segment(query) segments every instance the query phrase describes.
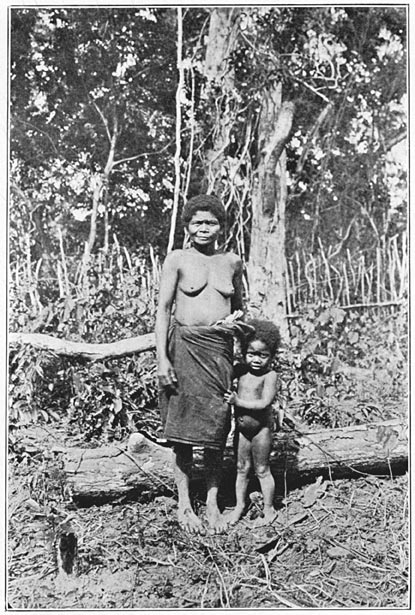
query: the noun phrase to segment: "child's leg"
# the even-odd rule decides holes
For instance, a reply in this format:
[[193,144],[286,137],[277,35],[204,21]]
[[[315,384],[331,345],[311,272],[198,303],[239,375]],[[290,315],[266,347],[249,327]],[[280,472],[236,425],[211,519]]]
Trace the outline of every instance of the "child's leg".
[[259,480],[264,501],[264,517],[259,521],[257,525],[264,525],[270,523],[275,519],[277,512],[273,505],[275,486],[275,482],[270,469],[269,459],[272,446],[272,434],[271,430],[268,426],[262,428],[252,441],[252,450],[255,472]]
[[238,435],[237,462],[237,474],[235,487],[236,495],[236,506],[229,514],[228,518],[230,525],[235,523],[242,517],[246,502],[246,496],[249,480],[249,473],[251,466],[251,441],[246,438],[241,432]]

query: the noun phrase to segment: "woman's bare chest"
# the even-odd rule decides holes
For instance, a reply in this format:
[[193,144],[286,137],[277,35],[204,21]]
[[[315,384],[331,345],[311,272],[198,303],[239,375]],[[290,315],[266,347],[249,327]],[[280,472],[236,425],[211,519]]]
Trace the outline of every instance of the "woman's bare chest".
[[220,293],[225,296],[230,296],[234,293],[233,276],[234,273],[232,265],[229,260],[225,255],[215,255],[210,257],[194,256],[185,259],[180,270],[179,281],[179,289],[187,295],[195,295],[200,293],[205,289],[212,289]]

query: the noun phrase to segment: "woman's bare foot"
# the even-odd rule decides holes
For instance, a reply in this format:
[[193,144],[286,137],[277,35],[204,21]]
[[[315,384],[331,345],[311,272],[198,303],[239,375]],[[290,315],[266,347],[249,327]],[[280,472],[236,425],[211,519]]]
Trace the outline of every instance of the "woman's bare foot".
[[215,534],[219,534],[225,531],[229,524],[228,517],[221,514],[218,508],[210,508],[212,509],[207,508],[206,515],[208,522],[210,530]]
[[230,526],[231,525],[235,525],[241,518],[243,514],[244,508],[236,507],[235,508],[231,510],[224,515]]
[[186,508],[178,510],[178,522],[182,529],[192,534],[204,534],[205,530],[203,525],[201,521],[194,512],[191,508],[187,507]]
[[271,509],[264,511],[264,516],[255,520],[254,527],[263,527],[263,526],[272,524],[275,521],[278,514],[276,510],[272,507]]

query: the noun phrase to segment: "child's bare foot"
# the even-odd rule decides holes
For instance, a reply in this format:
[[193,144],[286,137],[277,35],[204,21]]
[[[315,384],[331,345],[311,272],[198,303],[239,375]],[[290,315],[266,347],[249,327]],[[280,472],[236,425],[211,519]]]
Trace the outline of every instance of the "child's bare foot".
[[205,530],[203,525],[201,521],[194,512],[191,508],[186,507],[186,508],[178,510],[178,522],[182,529],[192,534],[204,534]]
[[223,532],[228,528],[229,522],[227,516],[221,514],[218,508],[213,508],[211,509],[207,508],[206,515],[208,522],[210,530],[215,534],[219,534]]
[[263,527],[263,526],[272,524],[275,521],[278,514],[276,510],[272,507],[271,509],[264,511],[264,516],[255,520],[254,527]]
[[234,525],[239,521],[242,516],[244,508],[235,507],[235,508],[224,514],[229,524],[230,525]]

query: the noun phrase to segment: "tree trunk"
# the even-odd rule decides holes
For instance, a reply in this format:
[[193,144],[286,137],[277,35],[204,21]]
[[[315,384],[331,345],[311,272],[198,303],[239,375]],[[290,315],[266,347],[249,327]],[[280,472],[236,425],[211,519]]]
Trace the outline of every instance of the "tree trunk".
[[111,134],[109,127],[109,123],[99,108],[96,104],[94,105],[106,129],[109,142],[109,149],[105,167],[103,173],[94,173],[91,178],[90,185],[92,193],[92,203],[89,236],[85,246],[81,269],[78,279],[78,283],[83,283],[87,289],[87,274],[89,263],[91,253],[95,244],[97,231],[97,221],[99,209],[103,192],[108,190],[109,180],[114,164],[115,154],[118,136],[118,119],[115,107],[113,110],[113,129]]
[[234,85],[234,76],[233,71],[229,66],[229,59],[235,45],[237,30],[236,23],[240,11],[236,8],[221,7],[212,9],[210,19],[208,39],[205,60],[205,76],[207,81],[204,95],[215,101],[214,128],[211,148],[206,151],[206,164],[207,192],[221,196],[224,191],[223,177],[224,173],[225,152],[230,142],[230,133],[234,117],[231,108],[232,92]]
[[[407,427],[402,418],[383,422],[301,434],[293,432],[281,432],[276,434],[271,459],[272,472],[279,483],[286,481],[289,485],[311,482],[320,474],[326,478],[359,477],[364,473],[390,476],[407,471],[408,454]],[[157,445],[140,434],[132,434],[128,447],[124,444],[91,449],[76,448],[56,451],[64,453],[64,474],[73,499],[81,504],[91,503],[98,500],[105,501],[122,496],[174,491],[171,450]],[[234,459],[232,447],[227,447],[224,462],[224,483],[234,481]],[[194,478],[198,479],[203,477],[201,453],[196,448]]]
[[282,83],[277,83],[264,92],[258,131],[258,143],[261,148],[252,194],[252,230],[248,270],[251,312],[255,315],[260,315],[274,321],[280,328],[283,338],[288,338],[288,329],[286,315],[286,269],[285,246],[285,210],[287,193],[286,176],[286,160],[284,148],[291,129],[294,111],[294,104],[290,102],[282,103]]
[[86,280],[90,257],[93,247],[95,243],[97,227],[98,208],[99,206],[103,189],[104,183],[103,175],[99,173],[95,173],[91,178],[90,186],[92,193],[92,203],[89,235],[88,240],[85,244],[81,267],[78,280],[78,284],[83,282],[86,286]]

